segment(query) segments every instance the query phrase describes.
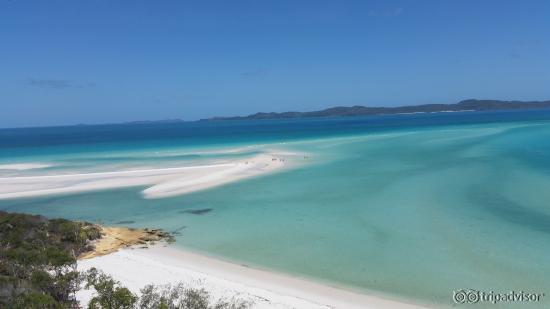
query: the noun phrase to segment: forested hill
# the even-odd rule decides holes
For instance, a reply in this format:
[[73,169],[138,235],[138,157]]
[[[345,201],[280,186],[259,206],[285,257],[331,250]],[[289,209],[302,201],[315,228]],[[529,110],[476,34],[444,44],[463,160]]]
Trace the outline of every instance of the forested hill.
[[483,111],[504,110],[527,109],[537,109],[550,108],[550,100],[544,101],[512,101],[490,100],[483,100],[469,99],[453,104],[429,104],[409,106],[391,107],[379,107],[357,106],[348,107],[340,106],[317,111],[303,112],[292,111],[286,112],[261,112],[246,116],[224,117],[215,117],[207,120],[220,120],[273,119],[296,118],[330,117],[347,116],[360,116],[390,114],[419,113],[447,112],[470,111]]

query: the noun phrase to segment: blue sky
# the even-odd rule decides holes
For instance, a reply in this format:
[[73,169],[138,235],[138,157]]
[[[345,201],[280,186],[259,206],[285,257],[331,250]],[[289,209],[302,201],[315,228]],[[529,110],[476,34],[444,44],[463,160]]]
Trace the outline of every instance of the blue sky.
[[386,106],[431,103],[451,103],[468,98],[535,100],[550,99],[550,1],[260,1],[46,1],[0,0],[0,127],[38,126],[83,123],[98,123],[179,118],[190,120],[214,116],[247,114],[259,111],[315,110],[337,105],[355,105]]

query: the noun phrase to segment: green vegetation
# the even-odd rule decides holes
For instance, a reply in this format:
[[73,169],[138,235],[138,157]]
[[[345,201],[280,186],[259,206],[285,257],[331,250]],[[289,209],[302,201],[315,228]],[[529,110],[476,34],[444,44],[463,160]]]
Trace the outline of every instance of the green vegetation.
[[251,304],[237,299],[213,301],[211,296],[206,290],[186,287],[184,284],[158,286],[152,285],[145,286],[141,291],[141,297],[138,297],[109,276],[94,268],[85,273],[86,288],[94,287],[96,294],[90,301],[88,305],[88,309],[129,309],[133,308],[148,309],[247,309]]
[[62,219],[54,219],[50,220],[45,217],[2,212],[0,210],[0,307],[15,308],[61,308],[73,306],[76,302],[74,296],[80,284],[79,275],[76,269],[76,257],[81,253],[90,249],[88,245],[89,241],[100,237],[100,231],[96,226],[88,223],[74,222]]
[[229,301],[222,300],[214,301],[205,289],[186,288],[183,284],[162,286],[149,285],[142,289],[140,298],[111,277],[93,268],[84,273],[78,273],[76,266],[77,256],[92,249],[90,241],[101,237],[100,229],[95,225],[84,222],[74,222],[63,219],[48,219],[42,216],[0,212],[0,308],[15,309],[51,309],[82,308],[74,296],[83,283],[86,289],[95,289],[95,294],[87,305],[91,309],[130,309],[135,308],[158,309],[244,309],[250,307],[249,303],[233,299]]
[[107,309],[127,309],[134,308],[138,298],[125,287],[121,287],[119,282],[116,281],[109,276],[101,272],[94,268],[93,268],[84,274],[86,282],[85,288],[94,288],[96,292],[96,296],[91,299],[88,305],[88,309],[98,309],[102,308]]
[[251,306],[251,304],[237,299],[212,301],[210,294],[204,289],[189,288],[181,283],[176,285],[166,285],[162,286],[148,285],[141,290],[141,296],[139,302],[139,308],[148,309],[245,309]]

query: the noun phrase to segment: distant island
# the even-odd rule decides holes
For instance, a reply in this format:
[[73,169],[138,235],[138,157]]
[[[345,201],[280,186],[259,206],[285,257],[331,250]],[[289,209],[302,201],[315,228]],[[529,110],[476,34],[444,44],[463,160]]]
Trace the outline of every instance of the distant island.
[[485,111],[528,109],[537,109],[550,108],[550,100],[544,101],[513,101],[487,100],[467,99],[454,104],[429,104],[409,106],[389,107],[378,107],[356,106],[349,107],[341,106],[329,108],[323,110],[306,112],[288,111],[290,112],[260,112],[246,116],[222,117],[209,118],[203,120],[247,120],[270,119],[306,118],[327,117],[354,116],[400,114],[423,113],[446,112]]
[[[77,126],[126,125],[172,124],[200,121],[235,120],[253,120],[276,119],[316,118],[329,117],[344,117],[402,114],[428,113],[449,112],[464,112],[487,111],[532,109],[543,109],[550,108],[550,100],[540,101],[516,101],[488,100],[468,99],[452,104],[427,104],[406,106],[390,107],[376,107],[362,106],[358,105],[349,107],[345,106],[339,106],[316,111],[300,112],[296,111],[280,112],[260,112],[245,116],[225,116],[208,118],[196,120],[185,120],[177,118],[154,120],[142,120],[113,123],[105,123],[89,124],[83,123],[61,126]],[[11,129],[9,128],[0,128],[1,129]]]

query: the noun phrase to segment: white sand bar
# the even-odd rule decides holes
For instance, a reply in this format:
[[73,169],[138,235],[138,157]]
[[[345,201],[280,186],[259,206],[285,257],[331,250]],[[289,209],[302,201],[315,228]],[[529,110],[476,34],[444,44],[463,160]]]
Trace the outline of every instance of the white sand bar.
[[0,178],[0,199],[27,197],[56,194],[72,193],[135,186],[150,186],[142,192],[145,198],[159,198],[184,194],[217,186],[250,177],[256,176],[279,169],[287,165],[286,159],[276,154],[261,154],[250,158],[232,161],[226,163],[206,165],[166,168],[90,173],[13,177],[6,177]]
[[[107,255],[79,261],[78,266],[79,270],[85,270],[94,267],[105,272],[136,293],[147,284],[163,284],[183,282],[186,286],[206,289],[214,299],[224,298],[229,299],[235,297],[244,301],[254,302],[252,308],[302,308],[307,309],[350,308],[423,308],[419,306],[391,300],[380,297],[356,293],[328,286],[299,278],[244,266],[208,257],[187,251],[161,245],[157,245],[147,249],[126,249]],[[78,300],[83,304],[88,302],[92,295],[92,291],[84,290],[77,293]]]
[[0,164],[0,170],[14,170],[19,171],[35,169],[38,169],[45,168],[53,166],[49,164],[37,163],[15,163],[13,164]]

